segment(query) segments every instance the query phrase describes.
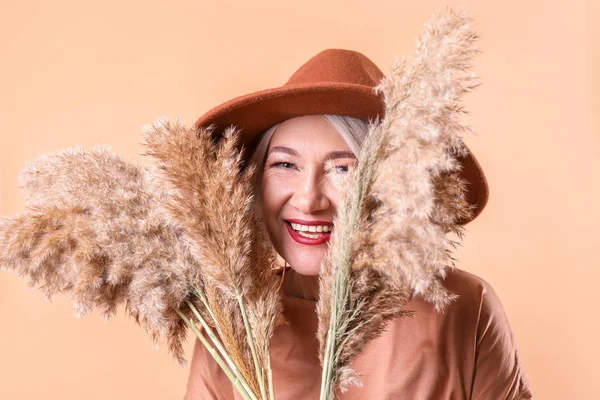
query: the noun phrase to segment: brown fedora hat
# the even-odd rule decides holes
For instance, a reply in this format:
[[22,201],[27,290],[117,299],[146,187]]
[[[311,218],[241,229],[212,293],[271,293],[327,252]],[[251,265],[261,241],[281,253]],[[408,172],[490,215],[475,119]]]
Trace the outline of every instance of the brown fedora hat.
[[[378,95],[374,94],[373,89],[385,74],[368,58],[359,52],[341,49],[325,49],[300,66],[283,86],[259,91],[234,98],[214,108],[203,115],[195,122],[197,127],[208,127],[212,125],[218,132],[232,125],[239,129],[242,141],[251,154],[261,133],[276,124],[297,116],[319,114],[330,114],[345,115],[366,120],[372,120],[384,114],[384,99]],[[469,202],[475,206],[471,219],[460,222],[464,225],[477,217],[485,207],[489,194],[489,189],[483,170],[469,149],[468,157],[460,159],[462,166],[461,177],[469,182],[467,196]]]

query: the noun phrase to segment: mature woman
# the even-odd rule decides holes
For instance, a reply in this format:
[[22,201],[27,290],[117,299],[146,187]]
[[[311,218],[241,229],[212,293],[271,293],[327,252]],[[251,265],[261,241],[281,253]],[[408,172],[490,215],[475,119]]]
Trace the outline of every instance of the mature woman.
[[[257,210],[263,217],[274,248],[290,268],[286,269],[281,290],[287,324],[277,327],[272,340],[271,362],[277,399],[315,399],[319,397],[321,374],[318,353],[316,305],[319,269],[333,227],[333,219],[340,201],[340,192],[334,181],[335,174],[344,173],[357,162],[356,155],[367,132],[367,121],[381,115],[383,100],[371,91],[383,75],[374,63],[360,53],[330,48],[316,55],[298,69],[284,86],[238,97],[210,111],[198,120],[197,125],[224,127],[231,124],[242,128],[242,140],[253,156],[248,161],[258,166],[256,189]],[[428,303],[418,298],[411,300],[404,308],[416,311],[416,317],[395,319],[381,336],[369,343],[352,366],[361,375],[362,387],[353,387],[339,398],[346,399],[531,399],[531,394],[519,361],[516,345],[500,301],[488,283],[472,274],[457,269],[448,272],[443,285],[460,297],[440,314]],[[186,399],[233,399],[238,397],[229,380],[198,340],[192,360]],[[463,162],[462,176],[470,183],[468,198],[475,208],[474,219],[486,205],[488,192],[484,174],[473,155],[469,155]]]

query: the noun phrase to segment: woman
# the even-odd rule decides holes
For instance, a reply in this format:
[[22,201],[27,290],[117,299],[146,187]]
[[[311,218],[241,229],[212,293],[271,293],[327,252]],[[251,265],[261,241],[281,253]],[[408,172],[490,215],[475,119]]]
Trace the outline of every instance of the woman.
[[[197,124],[223,126],[231,124],[241,127],[243,143],[254,152],[249,162],[257,164],[256,199],[257,210],[263,217],[274,248],[290,267],[285,272],[281,291],[287,324],[277,327],[272,340],[271,361],[276,399],[318,399],[322,373],[318,358],[316,303],[318,295],[319,266],[325,253],[334,215],[340,202],[340,192],[334,181],[334,173],[344,173],[357,162],[356,156],[367,131],[366,121],[381,115],[383,101],[371,91],[383,75],[374,63],[360,53],[337,49],[330,49],[319,53],[298,69],[284,86],[236,98],[212,110],[199,119]],[[500,301],[489,284],[474,275],[456,269],[448,273],[443,285],[460,297],[440,314],[429,304],[415,297],[406,305],[405,309],[416,311],[416,317],[393,320],[383,334],[369,343],[353,365],[355,371],[361,375],[362,387],[353,387],[339,398],[346,399],[528,399],[532,397],[518,358],[516,345]],[[201,344],[196,342],[185,399],[239,399],[228,379]],[[471,183],[468,197],[475,209],[472,219],[479,215],[487,202],[488,190],[483,173],[473,154],[462,161],[464,178]]]

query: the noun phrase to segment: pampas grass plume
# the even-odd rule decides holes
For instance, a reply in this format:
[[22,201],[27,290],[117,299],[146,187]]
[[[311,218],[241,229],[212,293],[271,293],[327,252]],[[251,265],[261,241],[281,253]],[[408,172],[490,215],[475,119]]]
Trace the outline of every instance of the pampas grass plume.
[[202,284],[199,265],[181,238],[181,229],[164,218],[157,194],[148,181],[149,168],[127,162],[111,152],[108,146],[97,146],[89,151],[79,146],[55,153],[43,155],[27,164],[20,176],[21,185],[26,193],[26,211],[14,217],[5,217],[0,220],[0,263],[3,269],[13,270],[29,281],[31,286],[38,286],[48,299],[60,292],[71,292],[78,318],[97,308],[108,318],[115,314],[118,304],[124,304],[131,315],[144,326],[157,343],[160,336],[167,337],[170,349],[179,362],[184,362],[182,342],[185,338],[185,325],[174,311],[187,296],[192,287]]
[[319,322],[320,359],[324,366],[321,399],[331,399],[336,386],[344,391],[352,384],[359,384],[359,379],[349,366],[367,343],[377,337],[392,318],[412,315],[404,306],[414,296],[420,296],[441,312],[456,296],[446,290],[442,283],[446,269],[455,266],[451,251],[459,243],[449,239],[446,234],[452,231],[462,237],[460,222],[470,215],[471,207],[466,200],[464,183],[459,178],[457,157],[467,155],[461,135],[471,131],[457,120],[463,109],[458,103],[462,96],[476,86],[475,78],[468,73],[472,59],[478,51],[474,44],[478,36],[470,30],[470,20],[462,10],[448,8],[428,22],[419,39],[413,60],[398,60],[374,90],[384,98],[385,114],[382,120],[372,122],[359,156],[359,164],[347,178],[342,204],[334,222],[336,227],[321,269],[319,302],[317,307]]

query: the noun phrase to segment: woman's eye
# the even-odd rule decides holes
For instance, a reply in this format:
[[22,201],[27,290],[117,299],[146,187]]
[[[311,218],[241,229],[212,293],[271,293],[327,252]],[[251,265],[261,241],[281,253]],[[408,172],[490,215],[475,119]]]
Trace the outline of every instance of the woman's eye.
[[336,166],[332,165],[332,166],[328,168],[326,172],[345,173],[349,172],[349,166],[347,165],[340,165]]
[[287,169],[293,168],[294,164],[289,162],[276,162],[271,164],[271,167],[276,167],[280,168]]

